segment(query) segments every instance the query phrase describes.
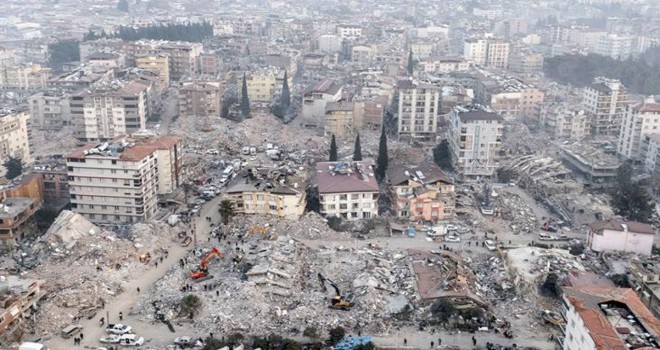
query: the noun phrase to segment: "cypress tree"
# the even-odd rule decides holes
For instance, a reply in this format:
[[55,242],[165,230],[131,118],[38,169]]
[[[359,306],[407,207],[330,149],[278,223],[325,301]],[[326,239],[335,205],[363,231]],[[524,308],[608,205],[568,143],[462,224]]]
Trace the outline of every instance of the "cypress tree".
[[387,138],[384,126],[382,127],[379,145],[379,152],[377,160],[376,169],[376,174],[378,177],[379,181],[383,181],[387,169],[389,160],[388,161]]
[[288,112],[291,104],[290,95],[290,89],[288,84],[287,71],[285,71],[284,75],[284,79],[282,87],[282,90],[280,98],[280,104],[282,108],[285,112],[286,113]]
[[338,160],[338,155],[336,141],[335,136],[333,133],[331,141],[330,150],[329,161],[334,162]]
[[244,73],[242,85],[241,96],[240,108],[242,116],[244,117],[248,117],[250,113],[250,104],[246,79],[246,74]]
[[412,49],[410,49],[409,53],[407,71],[409,76],[412,76],[414,72],[414,62]]
[[353,157],[353,161],[360,161],[363,159],[361,151],[360,135],[358,133],[355,140],[354,150]]

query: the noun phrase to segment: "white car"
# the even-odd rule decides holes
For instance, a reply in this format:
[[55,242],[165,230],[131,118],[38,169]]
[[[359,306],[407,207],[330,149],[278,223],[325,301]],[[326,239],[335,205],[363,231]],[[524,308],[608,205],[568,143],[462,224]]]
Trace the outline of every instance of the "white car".
[[461,241],[459,236],[449,235],[445,237],[445,241],[447,242],[458,243]]
[[446,230],[449,231],[453,231],[458,229],[458,227],[454,225],[450,224],[449,224],[447,225],[446,226]]
[[144,344],[144,338],[135,334],[123,334],[119,340],[119,344],[125,346],[140,346]]
[[102,336],[99,341],[102,343],[106,343],[113,344],[119,343],[121,336],[119,335],[114,334],[110,334],[108,335]]
[[486,240],[485,243],[485,247],[490,251],[494,251],[496,250],[496,246],[494,242],[491,240]]
[[133,332],[132,331],[132,327],[130,326],[125,325],[121,324],[109,324],[105,331],[108,333],[122,335]]

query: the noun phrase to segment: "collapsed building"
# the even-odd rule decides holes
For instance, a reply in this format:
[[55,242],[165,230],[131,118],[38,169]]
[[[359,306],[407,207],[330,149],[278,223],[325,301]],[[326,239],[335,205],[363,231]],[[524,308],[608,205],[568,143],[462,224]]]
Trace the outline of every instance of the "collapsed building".
[[27,331],[23,323],[34,315],[38,307],[37,303],[44,297],[45,293],[43,289],[44,281],[35,279],[28,279],[12,276],[0,276],[0,345],[6,345],[20,338]]

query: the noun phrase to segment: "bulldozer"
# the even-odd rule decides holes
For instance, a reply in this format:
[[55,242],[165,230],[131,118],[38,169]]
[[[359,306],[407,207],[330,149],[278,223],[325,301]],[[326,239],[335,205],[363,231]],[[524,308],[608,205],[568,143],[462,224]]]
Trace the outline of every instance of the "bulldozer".
[[329,308],[334,309],[347,310],[351,310],[354,305],[354,301],[352,297],[346,297],[342,295],[340,290],[335,282],[326,278],[320,273],[317,274],[318,278],[324,291],[327,291],[326,283],[330,285],[335,291],[335,295],[330,299],[330,303]]

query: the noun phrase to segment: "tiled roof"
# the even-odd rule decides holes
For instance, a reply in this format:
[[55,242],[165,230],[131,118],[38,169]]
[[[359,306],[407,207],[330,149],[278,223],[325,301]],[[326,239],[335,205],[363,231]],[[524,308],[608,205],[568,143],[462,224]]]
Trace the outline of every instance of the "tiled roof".
[[648,234],[655,234],[655,231],[652,225],[642,223],[633,221],[613,220],[607,221],[600,221],[590,224],[590,226],[593,230],[597,231],[606,230],[604,229],[624,232],[623,224],[624,226],[625,224],[630,232]]
[[[379,188],[372,170],[368,168],[374,163],[370,160],[356,162],[361,163],[365,173],[364,176],[355,171],[349,174],[340,174],[333,171],[331,168],[342,162],[321,162],[316,165],[319,194],[334,193],[367,192],[378,192]],[[351,168],[354,162],[347,162]]]

